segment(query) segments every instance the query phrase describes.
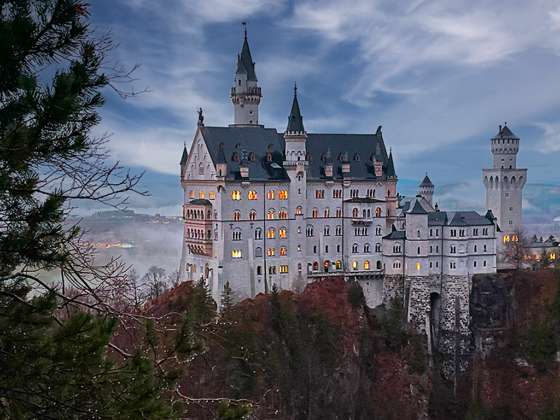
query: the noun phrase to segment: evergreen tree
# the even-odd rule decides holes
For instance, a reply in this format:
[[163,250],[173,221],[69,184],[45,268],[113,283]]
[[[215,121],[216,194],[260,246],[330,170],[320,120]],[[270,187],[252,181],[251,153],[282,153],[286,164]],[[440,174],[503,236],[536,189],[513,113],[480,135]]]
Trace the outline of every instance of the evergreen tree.
[[543,238],[541,235],[539,238],[539,242],[538,240],[539,243],[543,243]]
[[221,297],[221,306],[222,310],[226,310],[233,306],[234,302],[233,296],[233,292],[228,280],[228,282],[225,283]]
[[549,267],[550,263],[551,262],[549,253],[545,250],[544,248],[540,255],[539,259],[540,265],[542,268],[546,268]]
[[537,243],[538,241],[538,239],[535,233],[532,237],[531,242],[533,243]]
[[213,298],[205,278],[203,276],[192,289],[193,293],[194,305],[196,320],[203,323],[208,322],[216,316],[217,305]]

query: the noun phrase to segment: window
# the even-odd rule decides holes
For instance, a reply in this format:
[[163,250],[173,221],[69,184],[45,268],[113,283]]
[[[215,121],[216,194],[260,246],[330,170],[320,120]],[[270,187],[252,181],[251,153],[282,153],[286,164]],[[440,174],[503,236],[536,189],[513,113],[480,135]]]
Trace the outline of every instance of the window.
[[465,230],[463,229],[462,228],[459,232],[459,236],[461,237],[465,237]]
[[377,207],[375,211],[375,217],[381,217],[382,211],[380,207]]
[[242,239],[242,232],[241,230],[237,230],[232,233],[232,240],[235,241],[241,241]]
[[392,266],[394,269],[399,268],[401,268],[401,262],[397,260],[398,261],[394,261],[392,265]]
[[251,210],[249,213],[249,220],[256,220],[256,212],[255,210]]
[[262,229],[258,228],[255,231],[255,239],[257,240],[261,240],[262,238]]
[[377,243],[375,247],[375,252],[380,252],[382,251],[382,247],[381,243]]
[[355,207],[352,211],[352,217],[357,218],[358,216],[358,209],[356,208]]
[[297,233],[300,234],[301,234],[301,228],[299,225],[297,228]]
[[477,251],[477,245],[474,245],[474,249],[473,249],[476,254]]
[[328,254],[329,250],[328,244],[327,246],[326,244],[324,248],[325,250],[325,254]]
[[340,226],[336,226],[335,233],[336,236],[341,236],[342,234],[342,226],[338,225]]
[[271,229],[268,229],[267,234],[267,239],[274,239],[275,237],[275,230],[273,228],[269,228]]
[[454,245],[450,246],[450,253],[456,253],[456,246],[452,246]]
[[236,190],[232,192],[232,199],[235,200],[240,200],[241,198],[240,191]]
[[484,245],[483,252],[487,252],[487,245]]
[[255,257],[262,257],[263,251],[262,253],[262,248],[258,247],[255,250]]
[[[262,266],[257,266],[257,275],[262,275]],[[262,254],[262,249],[261,252]]]
[[430,253],[434,252],[433,251],[433,246],[430,246]]
[[313,262],[312,266],[312,270],[318,270],[318,262]]
[[342,265],[340,260],[339,260],[337,261],[336,262],[336,269],[338,270],[342,269]]
[[483,266],[486,267],[487,265],[487,261],[485,261],[487,260],[483,261]]
[[367,197],[371,198],[375,197],[375,189],[368,189],[366,195]]
[[457,235],[457,230],[455,229],[451,229],[450,232],[450,236],[452,237],[456,237]]
[[324,217],[327,218],[328,218],[330,213],[329,209],[325,209],[324,212]]
[[234,210],[233,216],[233,220],[235,221],[239,221],[240,219],[240,213],[237,209],[235,212]]
[[353,244],[352,247],[352,253],[358,253],[358,244]]
[[370,265],[369,261],[365,261],[364,264],[364,270],[370,270]]
[[314,235],[314,228],[312,226],[308,226],[306,229],[306,236],[309,237],[313,237]]
[[429,234],[431,238],[433,235],[433,229],[430,229],[430,230]]
[[368,243],[364,244],[364,253],[369,253],[370,251],[370,244],[366,244]]
[[436,249],[436,253],[439,253],[439,247],[437,244]]
[[341,245],[337,245],[337,253],[340,253],[341,251]]
[[189,197],[190,199],[194,199],[195,197],[195,191],[193,190],[192,189],[189,193]]
[[232,258],[237,259],[242,258],[242,251],[240,250],[232,250],[231,254]]
[[209,199],[214,200],[215,198],[215,193],[214,191],[210,191],[209,194]]
[[251,200],[256,200],[257,198],[257,192],[253,190],[250,190],[248,193],[248,199]]
[[352,260],[352,267],[354,270],[358,270],[358,262],[354,260],[353,262]]
[[324,197],[324,190],[316,190],[316,198],[319,199],[323,199]]
[[506,243],[507,243],[511,240],[510,239],[509,235],[505,235],[503,238],[503,242]]
[[381,226],[377,226],[376,229],[376,236],[381,236],[382,234],[382,228]]
[[429,268],[433,268],[433,262],[430,261],[429,266]]
[[475,236],[478,236],[479,232],[478,233],[478,228],[474,228],[472,233],[474,237]]
[[300,271],[301,273],[302,268],[302,264],[300,263],[298,263],[298,271]]
[[267,219],[272,220],[270,219],[274,219],[275,214],[274,210],[269,210],[267,213]]
[[351,189],[350,192],[350,197],[353,198],[358,198],[359,194],[359,190],[357,189]]
[[435,266],[437,269],[439,267],[439,263],[440,262],[436,261]]
[[335,214],[336,217],[338,218],[342,217],[342,210],[340,209],[336,209]]
[[477,261],[474,261],[473,265],[475,269],[477,266]]
[[486,236],[488,235],[488,228],[483,228],[483,235]]
[[200,191],[199,193],[199,197],[200,199],[204,199],[205,197],[205,193],[204,191]]
[[416,269],[419,270],[420,270],[420,263],[417,263],[416,265]]
[[287,254],[287,252],[286,247],[282,246],[280,249],[280,251],[279,255],[282,256],[286,256]]
[[279,238],[286,238],[286,228],[282,228],[280,229],[279,230]]
[[456,269],[456,262],[450,262],[450,269]]
[[400,244],[395,244],[393,247],[393,253],[400,253],[402,252],[402,248]]
[[239,160],[238,153],[233,153],[232,157],[232,161],[237,162]]
[[276,266],[271,266],[268,268],[269,274],[270,275],[275,275],[276,273]]
[[[249,161],[254,162],[255,160],[255,154],[251,152],[250,154],[249,152]],[[252,114],[252,111],[251,112]]]
[[267,250],[267,256],[274,256],[275,254],[275,250],[274,248],[270,248],[268,249]]
[[317,251],[317,246],[314,246],[313,249],[313,253],[315,253],[316,255]]
[[288,265],[280,265],[279,267],[279,271],[281,274],[285,274],[288,273]]
[[302,207],[300,206],[299,205],[296,209],[296,215],[301,215],[302,213]]
[[297,251],[300,252],[301,252],[301,245],[297,245]]
[[420,255],[421,253],[421,248],[419,247],[417,247],[417,254]]
[[511,219],[509,219],[508,223],[510,226],[513,225],[513,220]]
[[439,229],[436,229],[436,236],[439,236]]
[[317,209],[313,209],[315,210],[312,210],[312,218],[317,218],[318,214],[318,210]]
[[332,190],[332,197],[335,198],[342,198],[342,190],[338,189],[334,189],[336,190]]
[[286,190],[279,190],[278,193],[278,198],[281,200],[286,200],[288,197],[288,191]]
[[287,219],[288,214],[286,210],[283,210],[279,211],[279,219]]
[[324,236],[330,236],[330,226],[329,228],[328,226],[324,228]]
[[270,200],[274,200],[275,196],[275,194],[274,190],[268,190],[267,193],[267,199]]

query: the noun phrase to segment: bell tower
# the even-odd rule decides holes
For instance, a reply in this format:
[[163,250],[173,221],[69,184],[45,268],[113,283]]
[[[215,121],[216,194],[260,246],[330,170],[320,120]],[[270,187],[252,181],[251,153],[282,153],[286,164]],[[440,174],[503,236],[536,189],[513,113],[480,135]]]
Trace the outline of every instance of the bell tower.
[[245,28],[245,36],[241,54],[238,57],[237,69],[235,75],[235,85],[231,90],[231,97],[234,107],[235,117],[233,126],[258,126],[258,107],[260,103],[261,95],[261,88],[257,86],[257,79],[255,71],[255,64],[252,59],[247,38],[247,31]]
[[527,169],[520,169],[516,167],[516,158],[519,148],[519,140],[506,125],[499,127],[499,132],[491,141],[491,150],[493,154],[493,169],[483,169],[483,181],[486,188],[486,210],[491,210],[496,219],[501,232],[498,237],[501,244],[515,239],[514,231],[522,228],[522,190],[525,184],[527,175]]

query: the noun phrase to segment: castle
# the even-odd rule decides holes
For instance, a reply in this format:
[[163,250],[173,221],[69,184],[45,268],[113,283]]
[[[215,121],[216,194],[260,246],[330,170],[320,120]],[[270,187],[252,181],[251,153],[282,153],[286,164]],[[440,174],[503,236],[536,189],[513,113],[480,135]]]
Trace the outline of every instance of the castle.
[[409,321],[422,330],[453,330],[457,305],[461,316],[460,331],[468,331],[469,293],[472,274],[496,273],[498,245],[521,224],[521,193],[527,170],[516,169],[515,157],[520,141],[505,126],[492,141],[495,168],[484,171],[483,177],[487,190],[487,213],[483,215],[470,211],[445,212],[432,205],[434,186],[426,175],[415,198],[403,199],[397,193],[397,175],[391,151],[387,152],[380,125],[374,134],[316,134],[305,131],[296,89],[286,129],[283,134],[259,124],[258,115],[261,94],[246,34],[231,93],[235,116],[234,123],[227,127],[209,127],[204,124],[202,114],[189,152],[185,147],[180,164],[184,203],[185,230],[180,272],[181,280],[206,278],[217,303],[227,280],[240,298],[269,292],[274,284],[281,289],[302,290],[310,281],[327,276],[342,276],[361,285],[371,308],[398,296],[405,300]]

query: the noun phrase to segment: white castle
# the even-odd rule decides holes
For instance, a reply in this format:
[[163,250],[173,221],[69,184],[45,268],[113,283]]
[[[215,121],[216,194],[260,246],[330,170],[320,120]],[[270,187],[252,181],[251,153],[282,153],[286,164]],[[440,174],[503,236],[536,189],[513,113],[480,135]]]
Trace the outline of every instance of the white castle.
[[[397,193],[397,176],[391,152],[387,152],[380,125],[374,134],[317,134],[305,132],[295,87],[293,102],[286,129],[283,134],[259,124],[258,115],[261,94],[246,35],[230,95],[235,109],[235,123],[227,127],[210,127],[203,124],[202,114],[189,152],[185,147],[181,161],[181,184],[184,190],[184,241],[180,270],[181,280],[206,278],[217,303],[227,280],[240,298],[253,297],[262,292],[269,292],[274,284],[281,289],[302,290],[310,281],[327,276],[340,276],[362,284],[369,306],[376,306],[395,296],[406,297],[409,321],[427,331],[428,323],[445,330],[444,317],[453,311],[454,297],[460,297],[461,312],[468,314],[468,298],[472,274],[496,272],[497,240],[521,224],[521,189],[525,181],[525,170],[516,169],[515,162],[519,141],[505,126],[493,140],[494,169],[484,171],[488,213],[484,216],[472,211],[443,212],[431,204],[435,188],[426,175],[419,187],[419,194],[411,199],[402,199]],[[468,320],[462,320],[462,328],[468,328]]]

